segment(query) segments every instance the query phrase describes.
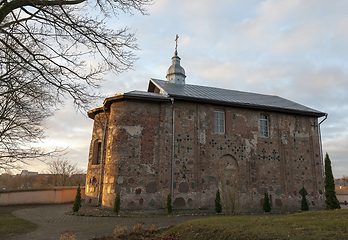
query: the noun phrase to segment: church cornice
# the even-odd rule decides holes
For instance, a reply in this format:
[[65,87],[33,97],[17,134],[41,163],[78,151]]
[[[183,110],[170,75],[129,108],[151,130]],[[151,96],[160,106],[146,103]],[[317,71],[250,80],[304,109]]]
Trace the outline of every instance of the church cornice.
[[167,102],[171,100],[165,95],[161,94],[156,94],[147,92],[137,91],[130,91],[132,92],[123,93],[107,98],[104,101],[103,106],[94,109],[88,112],[87,114],[89,118],[94,119],[95,115],[104,111],[108,111],[110,107],[111,104],[116,101],[131,100],[151,101],[162,102]]

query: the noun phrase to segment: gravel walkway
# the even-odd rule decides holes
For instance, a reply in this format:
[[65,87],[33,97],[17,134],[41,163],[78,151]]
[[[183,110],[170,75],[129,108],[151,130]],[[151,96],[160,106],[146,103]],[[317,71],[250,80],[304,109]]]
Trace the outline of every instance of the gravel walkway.
[[94,217],[68,215],[65,213],[72,210],[73,204],[63,204],[61,205],[47,205],[34,208],[15,211],[13,214],[18,217],[32,222],[38,224],[39,228],[34,231],[24,235],[10,237],[6,239],[23,239],[48,240],[50,239],[59,240],[61,235],[66,231],[72,232],[76,233],[76,240],[80,240],[93,239],[93,237],[110,236],[112,235],[116,224],[127,225],[130,231],[136,223],[140,221],[144,222],[146,229],[153,222],[158,223],[159,227],[167,227],[169,222],[173,221],[177,224],[191,220],[210,216],[173,216],[169,217],[165,216],[157,217]]

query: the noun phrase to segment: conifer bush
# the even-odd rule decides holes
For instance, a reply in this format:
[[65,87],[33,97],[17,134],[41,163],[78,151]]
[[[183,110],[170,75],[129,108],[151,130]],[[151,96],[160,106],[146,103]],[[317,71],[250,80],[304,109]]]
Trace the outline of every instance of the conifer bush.
[[308,203],[306,199],[306,192],[304,186],[302,189],[302,194],[301,209],[303,211],[308,211],[309,209]]
[[325,160],[325,193],[326,201],[325,199],[326,206],[326,210],[340,209],[341,208],[338,200],[336,196],[334,179],[333,176],[331,165],[331,161],[329,157],[328,153],[326,153]]
[[118,215],[120,208],[121,203],[120,200],[120,193],[119,191],[116,195],[114,203],[113,211],[117,214],[115,215]]
[[220,193],[218,188],[215,199],[215,212],[217,213],[221,213],[222,209],[221,198]]
[[78,212],[81,206],[81,193],[80,184],[79,184],[74,202],[73,208],[73,212]]
[[265,192],[264,198],[263,209],[264,212],[270,212],[271,210],[271,206],[269,197],[268,193]]
[[166,213],[168,216],[171,212],[172,213],[173,208],[172,210],[171,199],[171,195],[170,193],[167,195],[165,207],[166,211]]

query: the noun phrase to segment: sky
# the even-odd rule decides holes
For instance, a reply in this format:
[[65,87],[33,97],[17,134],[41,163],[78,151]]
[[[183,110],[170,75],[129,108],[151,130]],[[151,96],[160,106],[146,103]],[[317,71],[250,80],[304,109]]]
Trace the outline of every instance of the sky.
[[[179,35],[178,52],[187,75],[186,83],[280,96],[329,114],[327,119],[321,125],[323,152],[329,152],[335,179],[344,175],[348,176],[348,60],[348,0],[268,0],[264,1],[252,0],[247,1],[243,0],[158,0],[152,5],[147,7],[149,14],[144,16],[138,13],[131,16],[122,14],[108,22],[108,26],[116,30],[128,25],[135,34],[140,50],[134,52],[139,59],[134,63],[133,69],[118,75],[110,73],[102,83],[101,92],[106,96],[133,90],[147,90],[149,78],[165,79],[166,72],[170,65],[175,46],[175,34]],[[68,147],[66,155],[62,157],[86,170],[93,125],[93,120],[76,111],[68,98],[66,102],[47,122],[46,138],[43,143],[44,148]],[[46,167],[43,163],[35,163],[23,167],[29,170],[42,172]]]

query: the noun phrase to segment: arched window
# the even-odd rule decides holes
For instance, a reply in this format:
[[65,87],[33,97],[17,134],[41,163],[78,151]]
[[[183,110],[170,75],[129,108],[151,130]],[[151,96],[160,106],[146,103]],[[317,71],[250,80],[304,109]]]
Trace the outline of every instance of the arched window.
[[102,155],[101,154],[101,145],[102,145],[100,140],[96,140],[94,143],[93,149],[93,153],[92,164],[96,165],[99,164],[100,164]]

